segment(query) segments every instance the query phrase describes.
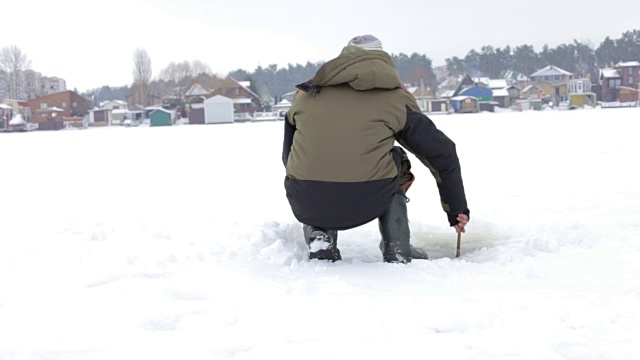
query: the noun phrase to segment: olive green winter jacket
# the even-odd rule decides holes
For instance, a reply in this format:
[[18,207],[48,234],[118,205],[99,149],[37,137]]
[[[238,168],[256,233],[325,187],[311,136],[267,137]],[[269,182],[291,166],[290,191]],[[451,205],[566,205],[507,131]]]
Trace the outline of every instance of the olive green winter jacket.
[[359,226],[380,216],[387,208],[393,195],[398,191],[398,173],[401,155],[394,147],[396,140],[430,168],[437,181],[443,206],[452,226],[458,213],[468,213],[462,180],[454,143],[438,130],[430,119],[421,113],[413,96],[404,89],[391,58],[385,51],[360,50],[348,46],[341,55],[322,66],[311,81],[298,85],[299,90],[286,117],[283,156],[287,176],[285,182],[287,196],[295,216],[305,224],[331,229],[341,230]]

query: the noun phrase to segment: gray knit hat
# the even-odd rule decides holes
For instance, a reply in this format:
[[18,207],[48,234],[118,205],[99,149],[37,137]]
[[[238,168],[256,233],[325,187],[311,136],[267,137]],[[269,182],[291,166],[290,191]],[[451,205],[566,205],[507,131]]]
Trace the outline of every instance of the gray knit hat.
[[379,39],[372,35],[360,35],[362,36],[357,36],[353,38],[349,41],[348,45],[356,46],[366,50],[376,50],[383,51],[382,45]]

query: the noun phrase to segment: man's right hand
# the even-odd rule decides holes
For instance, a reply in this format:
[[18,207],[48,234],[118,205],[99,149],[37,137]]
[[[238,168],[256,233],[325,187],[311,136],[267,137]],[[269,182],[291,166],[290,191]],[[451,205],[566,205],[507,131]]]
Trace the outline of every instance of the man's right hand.
[[457,218],[458,224],[454,226],[456,230],[457,233],[465,233],[465,227],[469,221],[469,217],[467,215],[463,214],[458,214]]

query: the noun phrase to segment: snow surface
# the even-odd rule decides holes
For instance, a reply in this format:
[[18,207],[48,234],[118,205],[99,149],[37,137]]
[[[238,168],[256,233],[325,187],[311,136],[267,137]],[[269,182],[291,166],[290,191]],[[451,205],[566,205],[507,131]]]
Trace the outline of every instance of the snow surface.
[[162,127],[109,128],[0,134],[0,153],[3,178],[0,202],[0,359],[383,359],[633,359],[640,352],[640,196],[638,170],[640,108],[432,116],[437,125],[457,143],[472,219],[462,239],[462,256],[455,259],[456,235],[441,211],[433,177],[415,160],[413,168],[417,178],[408,194],[413,244],[428,249],[432,261],[417,260],[408,265],[383,263],[378,247],[379,237],[376,221],[338,235],[343,261],[331,263],[308,259],[300,225],[291,214],[283,188],[284,169],[281,162],[282,122]]

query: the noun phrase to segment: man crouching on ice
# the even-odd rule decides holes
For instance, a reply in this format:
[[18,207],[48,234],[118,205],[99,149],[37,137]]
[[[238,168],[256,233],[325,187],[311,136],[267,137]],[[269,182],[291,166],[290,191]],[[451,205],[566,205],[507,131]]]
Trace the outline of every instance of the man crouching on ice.
[[[288,200],[295,216],[303,225],[303,232],[310,251],[308,258],[333,261],[342,260],[337,243],[338,231],[354,228],[377,218],[382,239],[380,246],[384,262],[408,263],[414,258],[427,259],[426,252],[412,248],[410,242],[406,192],[414,180],[409,160],[403,148],[411,152],[430,169],[436,180],[443,208],[450,224],[459,232],[464,232],[469,216],[459,162],[454,143],[434,125],[432,121],[421,112],[413,96],[404,89],[391,57],[382,48],[381,43],[375,36],[363,35],[351,39],[340,55],[322,66],[312,79],[296,86],[299,90],[286,117],[283,150],[283,161],[286,168],[285,188]],[[403,147],[395,146],[396,141]]]

